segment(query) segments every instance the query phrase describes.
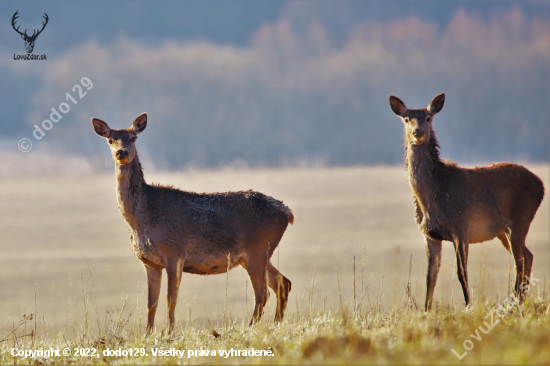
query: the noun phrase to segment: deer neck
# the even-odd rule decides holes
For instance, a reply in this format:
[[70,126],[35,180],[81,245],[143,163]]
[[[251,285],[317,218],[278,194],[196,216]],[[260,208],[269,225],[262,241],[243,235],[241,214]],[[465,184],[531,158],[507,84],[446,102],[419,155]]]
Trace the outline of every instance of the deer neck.
[[146,206],[146,197],[145,192],[146,184],[144,178],[142,169],[137,154],[131,163],[123,165],[116,164],[115,170],[116,180],[116,187],[118,207],[120,212],[132,231],[137,233],[141,232],[145,226],[146,220],[145,210]]
[[437,205],[435,197],[436,180],[434,178],[434,171],[440,161],[437,141],[433,135],[428,144],[417,145],[407,142],[406,147],[406,155],[405,159],[408,175],[408,180],[414,195],[418,202],[426,219],[430,220],[430,212],[435,212]]

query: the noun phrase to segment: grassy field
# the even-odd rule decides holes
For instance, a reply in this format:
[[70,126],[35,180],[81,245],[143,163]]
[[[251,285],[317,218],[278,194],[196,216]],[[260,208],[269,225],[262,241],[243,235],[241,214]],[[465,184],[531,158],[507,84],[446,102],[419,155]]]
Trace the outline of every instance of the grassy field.
[[[78,357],[39,359],[42,363],[295,363],[385,363],[548,364],[550,263],[550,207],[547,195],[531,227],[526,243],[534,255],[533,275],[541,281],[531,289],[529,300],[524,307],[512,307],[488,335],[480,331],[481,341],[470,337],[488,319],[483,319],[508,297],[513,273],[512,259],[497,240],[471,246],[468,265],[473,307],[465,310],[462,292],[455,273],[454,254],[451,243],[444,243],[443,262],[435,292],[436,310],[426,315],[421,310],[425,294],[426,256],[422,237],[414,224],[411,194],[403,167],[360,167],[265,170],[190,171],[179,173],[145,173],[147,182],[172,184],[183,189],[203,192],[254,189],[283,200],[295,212],[295,224],[289,227],[271,261],[294,283],[286,321],[278,328],[272,324],[275,300],[272,295],[261,323],[250,329],[246,325],[253,309],[253,295],[245,270],[238,268],[226,275],[202,276],[184,274],[177,308],[178,330],[171,336],[161,333],[165,324],[165,286],[156,320],[157,332],[151,337],[145,337],[145,279],[142,267],[128,247],[127,229],[117,209],[114,188],[114,174],[31,178],[22,176],[2,179],[0,185],[0,320],[4,320],[0,359],[1,363],[30,362],[10,354],[10,349],[53,347],[112,349],[146,348],[149,357]],[[153,357],[150,350],[157,347],[191,350],[272,349],[273,357],[213,356]],[[549,188],[549,165],[529,166]],[[463,342],[469,338],[474,346],[461,361],[450,350],[464,354]],[[212,329],[222,336],[214,338]]]

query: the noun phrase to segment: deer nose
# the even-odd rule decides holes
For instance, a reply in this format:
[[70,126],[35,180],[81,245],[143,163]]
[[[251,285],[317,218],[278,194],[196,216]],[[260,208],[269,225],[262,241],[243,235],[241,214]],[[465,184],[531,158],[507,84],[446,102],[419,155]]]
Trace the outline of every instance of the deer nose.
[[420,129],[415,129],[413,132],[413,136],[415,137],[419,137],[423,135],[423,134]]
[[128,157],[128,152],[125,150],[118,150],[116,153],[116,157],[119,159],[123,159],[127,157]]

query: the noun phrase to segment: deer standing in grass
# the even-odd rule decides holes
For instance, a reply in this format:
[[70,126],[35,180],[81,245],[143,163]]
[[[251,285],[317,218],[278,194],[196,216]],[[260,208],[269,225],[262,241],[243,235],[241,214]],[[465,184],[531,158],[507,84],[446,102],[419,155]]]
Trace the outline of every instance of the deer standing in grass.
[[135,143],[138,135],[146,128],[148,116],[144,113],[136,118],[129,129],[112,129],[102,120],[93,117],[92,122],[95,132],[108,141],[115,164],[116,190],[119,209],[129,228],[131,249],[145,267],[148,287],[148,319],[147,334],[152,331],[160,291],[162,270],[166,268],[168,283],[167,302],[170,330],[174,327],[176,301],[183,272],[205,275],[223,273],[239,264],[248,271],[255,296],[255,308],[250,325],[259,320],[269,295],[266,281],[277,295],[276,322],[282,321],[292,283],[271,264],[270,259],[289,223],[293,223],[294,218],[291,210],[280,201],[258,192],[250,191],[204,194],[199,194],[159,185],[150,185],[145,182]]
[[515,260],[516,272],[515,292],[522,302],[525,296],[524,276],[531,276],[533,254],[525,247],[525,239],[532,221],[544,195],[544,188],[542,180],[521,165],[505,163],[494,164],[489,167],[471,169],[459,168],[456,163],[442,161],[439,156],[439,146],[432,127],[433,117],[444,107],[445,94],[438,94],[426,109],[408,109],[400,99],[391,95],[389,100],[392,111],[402,119],[405,127],[405,164],[414,198],[416,222],[425,237],[428,257],[427,288],[425,310],[431,309],[433,302],[433,295],[441,260],[442,240],[453,241],[457,258],[458,277],[462,287],[466,305],[470,303],[468,287],[467,264],[469,244],[483,242],[497,237],[508,251],[512,253]]

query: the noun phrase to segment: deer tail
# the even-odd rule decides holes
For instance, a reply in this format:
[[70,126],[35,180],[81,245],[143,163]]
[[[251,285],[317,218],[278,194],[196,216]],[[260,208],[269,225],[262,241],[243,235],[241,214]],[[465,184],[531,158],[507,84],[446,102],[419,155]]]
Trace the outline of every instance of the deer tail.
[[280,201],[268,196],[264,196],[276,209],[285,214],[289,223],[292,224],[294,223],[294,216],[291,209],[287,206],[281,201]]
[[294,216],[290,208],[285,205],[281,205],[284,207],[282,208],[287,217],[290,224],[293,224],[294,222]]

